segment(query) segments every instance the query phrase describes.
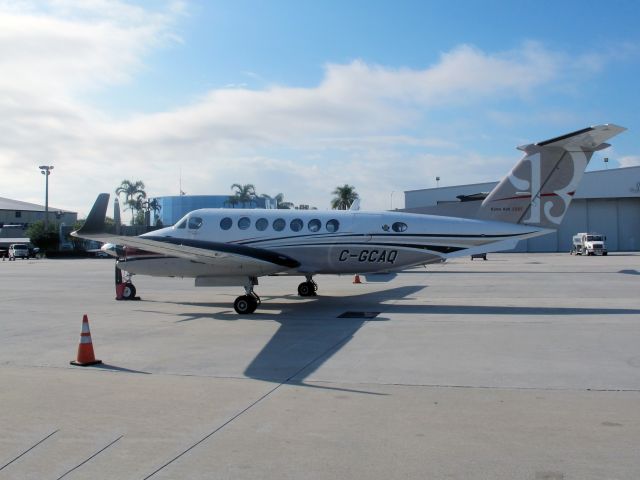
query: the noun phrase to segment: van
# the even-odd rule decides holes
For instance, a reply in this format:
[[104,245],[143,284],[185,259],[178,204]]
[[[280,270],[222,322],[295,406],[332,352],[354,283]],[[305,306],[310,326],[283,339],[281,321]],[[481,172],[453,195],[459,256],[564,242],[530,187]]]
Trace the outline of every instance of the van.
[[29,247],[25,244],[11,244],[9,248],[9,260],[15,260],[16,258],[29,259]]

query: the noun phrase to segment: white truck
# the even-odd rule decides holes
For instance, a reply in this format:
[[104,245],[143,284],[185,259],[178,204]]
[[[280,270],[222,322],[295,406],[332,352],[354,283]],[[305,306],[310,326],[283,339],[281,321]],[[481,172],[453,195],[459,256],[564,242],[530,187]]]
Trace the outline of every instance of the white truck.
[[17,258],[28,259],[30,255],[28,246],[25,244],[11,244],[8,252],[10,262],[11,260],[15,261]]
[[573,238],[572,248],[570,253],[578,255],[601,255],[606,256],[608,252],[605,244],[606,236],[596,233],[577,233]]

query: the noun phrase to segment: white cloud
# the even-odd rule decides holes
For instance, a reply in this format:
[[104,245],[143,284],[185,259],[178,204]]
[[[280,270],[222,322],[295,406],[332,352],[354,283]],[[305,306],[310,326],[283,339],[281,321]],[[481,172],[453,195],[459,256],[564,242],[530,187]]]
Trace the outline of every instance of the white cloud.
[[[230,183],[255,183],[261,193],[283,193],[292,201],[326,207],[334,186],[345,183],[355,184],[369,208],[389,208],[391,191],[433,186],[436,174],[455,183],[494,180],[512,165],[503,156],[489,157],[464,148],[459,129],[441,124],[432,112],[440,109],[491,103],[501,99],[528,99],[553,82],[597,69],[603,57],[585,57],[576,62],[533,42],[507,52],[490,53],[465,44],[443,54],[435,64],[422,69],[390,68],[357,60],[346,64],[326,64],[323,78],[314,87],[296,88],[278,84],[254,91],[240,85],[203,92],[197,101],[162,112],[139,114],[117,120],[83,100],[87,95],[130,80],[141,70],[147,53],[176,40],[171,30],[173,22],[183,14],[181,3],[171,3],[158,12],[119,2],[96,0],[88,2],[55,1],[45,4],[0,5],[0,72],[0,93],[0,188],[4,196],[40,203],[43,191],[37,165],[44,163],[57,165],[51,180],[51,204],[86,212],[98,192],[113,191],[123,178],[144,179],[151,196],[174,194],[178,192],[178,171],[182,167],[183,189],[192,194],[230,193]],[[399,206],[401,195],[394,195],[394,206]]]

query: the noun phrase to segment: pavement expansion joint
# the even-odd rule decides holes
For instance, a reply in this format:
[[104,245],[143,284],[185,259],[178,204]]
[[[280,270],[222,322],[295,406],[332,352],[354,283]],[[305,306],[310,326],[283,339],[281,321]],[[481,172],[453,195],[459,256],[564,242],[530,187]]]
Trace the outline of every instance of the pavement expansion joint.
[[93,454],[77,465],[67,471],[60,476],[55,479],[60,480],[69,474],[73,472],[109,448],[121,439],[125,435],[122,435],[117,438]]
[[22,457],[47,440],[59,431],[59,429],[57,429],[49,434],[26,450],[5,464],[1,466],[0,467],[0,471],[1,471]]
[[627,389],[599,388],[554,387],[541,387],[533,386],[529,387],[517,386],[476,385],[438,384],[403,383],[387,382],[340,382],[340,383],[328,381],[312,380],[307,380],[304,385],[311,386],[314,384],[342,384],[347,383],[351,385],[383,386],[398,387],[436,388],[437,389],[467,389],[513,391],[556,391],[579,392],[635,392],[640,393],[640,389],[631,388]]
[[337,348],[348,340],[360,327],[354,330],[349,332],[332,345],[326,349],[320,354],[308,362],[285,380],[281,382],[237,413],[222,424],[193,444],[142,479],[146,480],[155,475],[211,437],[268,397],[282,386],[289,383],[293,379],[304,372],[306,369]]

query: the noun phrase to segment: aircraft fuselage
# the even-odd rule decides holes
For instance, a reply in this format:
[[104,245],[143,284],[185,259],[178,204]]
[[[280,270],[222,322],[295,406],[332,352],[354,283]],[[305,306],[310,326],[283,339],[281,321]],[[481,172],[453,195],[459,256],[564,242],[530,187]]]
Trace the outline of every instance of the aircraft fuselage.
[[222,254],[214,266],[187,259],[141,252],[125,256],[120,262],[120,267],[134,274],[189,277],[216,276],[257,276],[281,273],[300,275],[329,273],[338,274],[367,273],[399,270],[410,266],[440,262],[449,257],[509,248],[518,240],[539,234],[541,229],[525,225],[457,218],[396,212],[372,213],[356,211],[276,210],[254,209],[199,209],[191,212],[173,226],[154,231],[142,236],[171,242],[181,246],[200,241],[223,243],[233,253],[242,254],[241,248],[245,246],[279,254],[296,259],[299,265],[293,267],[266,262],[239,263],[235,255],[231,259]]

